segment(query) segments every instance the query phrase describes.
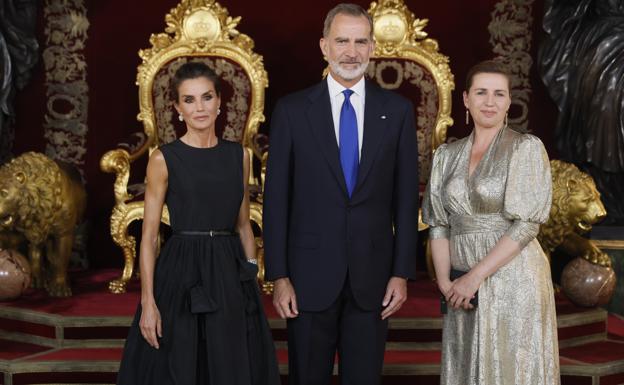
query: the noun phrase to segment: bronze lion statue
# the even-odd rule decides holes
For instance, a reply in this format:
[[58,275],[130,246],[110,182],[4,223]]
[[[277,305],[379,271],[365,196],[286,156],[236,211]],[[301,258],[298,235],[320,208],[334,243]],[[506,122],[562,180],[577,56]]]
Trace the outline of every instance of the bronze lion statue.
[[[74,240],[74,230],[84,214],[86,203],[86,193],[80,177],[76,171],[68,166],[54,161],[42,154],[29,151],[0,167],[0,230],[21,234],[28,243],[28,254],[31,265],[33,287],[44,286],[49,294],[56,297],[71,296],[71,291],[67,277],[67,270]],[[42,247],[46,245],[46,268],[42,269]],[[42,271],[46,271],[45,278]]]
[[609,256],[603,252],[590,240],[579,235],[591,230],[592,226],[606,216],[606,212],[598,191],[592,178],[572,164],[557,160],[550,161],[553,183],[552,205],[549,220],[540,227],[540,231],[537,238],[545,252],[549,255],[556,247],[560,247],[568,254],[582,257],[593,263],[610,267],[611,263]]

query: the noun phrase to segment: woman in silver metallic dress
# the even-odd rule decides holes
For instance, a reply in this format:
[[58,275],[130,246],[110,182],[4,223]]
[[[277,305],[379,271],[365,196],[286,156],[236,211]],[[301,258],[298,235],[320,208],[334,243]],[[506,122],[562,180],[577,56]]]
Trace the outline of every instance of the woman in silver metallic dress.
[[[474,129],[470,136],[439,147],[435,152],[431,175],[423,203],[423,221],[430,225],[431,247],[438,285],[448,304],[448,314],[444,317],[442,349],[441,384],[454,385],[540,385],[560,384],[556,316],[549,262],[535,237],[541,224],[547,220],[551,203],[551,177],[548,158],[542,142],[534,136],[513,131],[506,126],[506,115],[510,105],[510,77],[498,62],[486,61],[476,65],[468,72],[464,103],[474,123]],[[451,269],[462,273],[461,277],[451,281]],[[469,302],[476,295],[479,299],[476,307]]]

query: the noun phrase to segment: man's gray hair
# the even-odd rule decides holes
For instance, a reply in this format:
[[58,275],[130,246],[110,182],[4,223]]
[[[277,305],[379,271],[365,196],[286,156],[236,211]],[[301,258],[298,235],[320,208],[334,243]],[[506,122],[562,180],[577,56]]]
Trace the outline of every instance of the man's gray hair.
[[368,20],[370,27],[370,36],[372,41],[373,33],[373,22],[372,18],[367,11],[360,6],[356,4],[348,3],[340,3],[330,10],[325,18],[323,32],[323,37],[327,38],[333,21],[336,15],[340,14],[352,16],[356,17],[363,16]]

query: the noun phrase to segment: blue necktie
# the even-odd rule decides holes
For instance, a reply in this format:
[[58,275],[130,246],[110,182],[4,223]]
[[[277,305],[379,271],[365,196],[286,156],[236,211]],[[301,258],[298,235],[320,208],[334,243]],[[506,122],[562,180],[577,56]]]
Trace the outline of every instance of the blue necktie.
[[349,198],[351,196],[357,181],[359,159],[358,148],[358,136],[357,121],[355,111],[349,99],[353,92],[351,89],[345,89],[343,93],[345,97],[341,110],[339,128],[339,136],[340,158]]

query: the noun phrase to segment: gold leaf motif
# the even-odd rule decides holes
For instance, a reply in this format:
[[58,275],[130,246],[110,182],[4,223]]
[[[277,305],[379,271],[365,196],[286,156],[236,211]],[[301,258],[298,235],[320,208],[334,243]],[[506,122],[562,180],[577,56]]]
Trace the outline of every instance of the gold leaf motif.
[[428,23],[429,19],[416,19],[412,24],[413,33],[413,37],[418,40],[426,38],[428,35],[424,30],[424,29]]
[[[386,59],[399,59],[413,62],[417,64],[430,74],[432,82],[422,84],[423,89],[435,86],[435,99],[428,98],[429,101],[436,100],[435,107],[429,102],[422,106],[419,114],[434,114],[435,116],[432,132],[423,134],[432,139],[425,142],[430,144],[430,151],[421,151],[426,158],[421,160],[423,164],[427,165],[434,149],[445,142],[447,128],[454,122],[450,116],[451,110],[451,92],[454,88],[454,77],[450,70],[448,57],[439,52],[438,41],[426,37],[429,35],[424,30],[428,23],[428,19],[417,19],[405,4],[403,0],[381,0],[377,2],[372,2],[368,11],[373,18],[374,32],[376,43],[375,51],[373,56],[379,60]],[[404,38],[397,37],[390,29],[385,31],[380,27],[389,25],[400,27],[400,23],[404,23]]]
[[241,17],[239,16],[235,18],[228,16],[224,24],[225,30],[228,30],[230,36],[235,36],[239,34],[239,33],[235,28],[239,23],[241,19]]
[[172,44],[172,39],[166,34],[162,33],[160,34],[152,34],[150,37],[150,42],[154,48],[155,49],[160,50],[165,48]]
[[86,36],[86,32],[89,26],[89,22],[85,14],[81,14],[75,11],[71,11],[69,14],[69,18],[71,21],[72,26],[70,32],[70,36],[74,38],[81,36]]

